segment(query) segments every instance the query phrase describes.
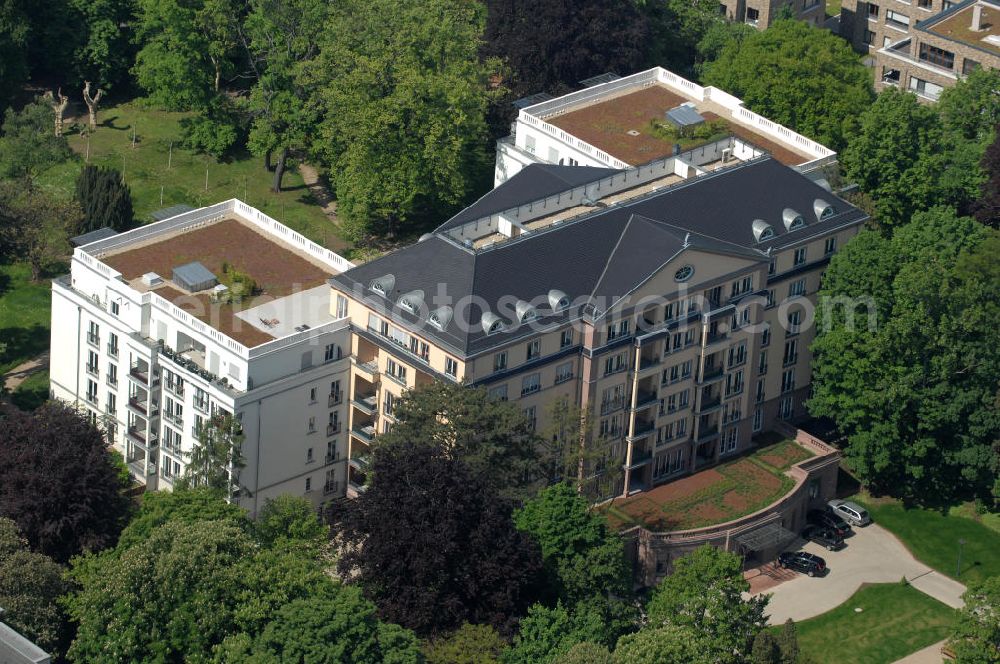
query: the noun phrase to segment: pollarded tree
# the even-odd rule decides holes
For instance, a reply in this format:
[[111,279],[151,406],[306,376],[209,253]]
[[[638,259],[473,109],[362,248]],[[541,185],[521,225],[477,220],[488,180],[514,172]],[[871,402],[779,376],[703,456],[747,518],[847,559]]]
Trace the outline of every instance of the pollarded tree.
[[749,590],[749,583],[743,578],[742,559],[734,554],[706,545],[675,561],[672,574],[666,577],[654,591],[647,608],[650,626],[689,629],[700,636],[701,651],[713,661],[738,662],[749,655],[755,637],[767,624],[764,613],[768,600],[765,595],[744,600],[740,594]]
[[0,517],[0,606],[4,609],[2,620],[45,650],[58,656],[61,650],[68,645],[68,623],[56,600],[70,589],[70,585],[63,577],[63,568],[46,556],[31,551],[15,522],[7,518]]
[[513,527],[510,503],[499,496],[493,487],[461,461],[415,439],[414,444],[381,446],[373,449],[372,480],[364,494],[347,504],[339,532],[345,543],[338,565],[343,575],[353,576],[378,607],[382,616],[424,635],[441,634],[467,623],[488,624],[508,633],[539,591],[541,562],[537,546]]
[[648,18],[634,3],[614,0],[488,0],[484,51],[488,54],[506,60],[515,71],[514,91],[519,95],[540,92],[559,93],[578,87],[581,79],[610,71],[625,75],[635,72],[644,63],[645,49],[650,33]]
[[84,219],[80,229],[81,233],[108,227],[120,232],[129,230],[134,222],[134,216],[130,189],[122,180],[121,174],[115,169],[87,164],[76,180],[76,199],[82,208]]
[[724,48],[717,59],[704,66],[704,81],[742,99],[750,109],[774,121],[787,126],[835,150],[841,150],[856,132],[859,117],[871,104],[873,97],[870,70],[862,65],[859,57],[844,40],[829,31],[798,20],[780,20],[764,31],[757,32]]
[[379,437],[375,447],[427,445],[446,455],[467,465],[471,471],[503,495],[522,500],[533,494],[542,475],[542,452],[529,423],[521,411],[511,403],[491,400],[485,389],[478,389],[436,381],[406,393],[396,406],[394,413],[397,422],[387,434]]
[[[995,258],[1000,245],[997,233],[942,207],[916,214],[912,222],[897,229],[890,240],[872,241],[870,230],[863,232],[830,262],[819,299],[835,305],[818,317],[819,329],[814,345],[813,396],[808,405],[812,415],[832,417],[849,439],[845,453],[863,481],[875,489],[917,501],[946,501],[977,493],[988,497],[997,468],[992,446],[1000,433],[1000,414],[995,407],[996,376],[1000,371],[1000,335],[994,321],[1000,316],[1000,269]],[[878,315],[870,327],[867,312],[872,307]],[[865,266],[877,266],[866,275]]]
[[114,543],[130,510],[128,502],[101,430],[69,406],[50,401],[29,414],[11,408],[0,415],[0,514],[15,521],[32,547],[61,562],[85,550],[100,550]]

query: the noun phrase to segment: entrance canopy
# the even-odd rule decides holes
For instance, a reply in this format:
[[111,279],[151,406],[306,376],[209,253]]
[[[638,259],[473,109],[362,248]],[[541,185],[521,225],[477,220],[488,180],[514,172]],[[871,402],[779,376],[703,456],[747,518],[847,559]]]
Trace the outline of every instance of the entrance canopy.
[[755,552],[782,548],[797,537],[796,534],[783,527],[778,521],[774,521],[737,536],[735,539],[737,543],[745,553]]

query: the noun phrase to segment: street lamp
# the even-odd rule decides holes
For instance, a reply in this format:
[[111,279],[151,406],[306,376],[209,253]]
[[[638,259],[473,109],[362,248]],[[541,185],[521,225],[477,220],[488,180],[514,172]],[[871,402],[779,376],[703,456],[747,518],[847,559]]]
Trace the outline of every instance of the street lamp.
[[958,559],[956,571],[956,578],[960,576],[963,547],[966,542],[965,538],[960,538],[958,541],[959,544]]

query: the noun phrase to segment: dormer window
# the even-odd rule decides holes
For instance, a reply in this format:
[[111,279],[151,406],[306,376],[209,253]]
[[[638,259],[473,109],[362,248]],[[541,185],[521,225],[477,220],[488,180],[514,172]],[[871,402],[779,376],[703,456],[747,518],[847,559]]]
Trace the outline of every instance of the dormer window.
[[447,326],[453,316],[453,311],[451,307],[447,306],[442,306],[430,312],[428,319],[430,324],[439,330],[443,331]]
[[533,320],[537,317],[537,312],[531,304],[523,300],[518,300],[515,306],[515,311],[520,322],[523,323]]
[[822,221],[837,214],[835,208],[823,199],[816,199],[814,202],[813,207],[815,215],[818,221]]
[[691,278],[694,272],[694,267],[690,265],[685,265],[676,270],[674,277],[675,282],[682,282],[686,281]]
[[413,314],[418,314],[423,304],[424,298],[424,291],[418,289],[405,294],[400,297],[398,302],[401,307]]
[[482,321],[481,322],[483,330],[489,335],[501,332],[505,330],[505,326],[502,320],[497,315],[490,312],[485,312],[482,317]]
[[782,213],[782,217],[786,231],[793,231],[807,226],[802,215],[795,210],[790,208],[785,208]]
[[773,227],[762,219],[755,219],[752,224],[752,231],[756,242],[760,243],[772,239],[774,236]]
[[548,302],[550,307],[553,312],[560,312],[568,308],[570,304],[569,297],[563,292],[556,289],[551,289],[548,294]]
[[389,293],[391,293],[395,285],[395,278],[393,274],[387,274],[371,281],[369,285],[370,290],[382,296],[387,298]]

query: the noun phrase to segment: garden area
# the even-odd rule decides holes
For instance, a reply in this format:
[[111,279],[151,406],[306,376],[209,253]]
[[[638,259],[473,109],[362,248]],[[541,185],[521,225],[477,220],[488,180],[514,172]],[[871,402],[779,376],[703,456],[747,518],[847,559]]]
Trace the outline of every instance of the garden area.
[[818,664],[849,662],[857,664],[888,664],[944,639],[950,635],[956,612],[952,609],[905,583],[864,585],[845,603],[826,613],[796,624],[800,651],[809,661]]
[[603,507],[613,528],[620,529],[640,525],[655,531],[684,530],[705,527],[739,518],[757,511],[778,500],[792,488],[794,481],[784,473],[794,465],[814,455],[790,439],[774,443],[767,443],[750,454],[619,501],[614,501]]
[[[6,374],[14,368],[48,350],[50,335],[50,282],[44,279],[36,283],[31,281],[29,265],[22,263],[0,265],[0,374]],[[30,375],[10,396],[11,402],[24,409],[34,408],[48,397],[48,373],[43,371]]]
[[[907,508],[900,501],[889,498],[874,498],[868,495],[861,495],[851,498],[866,507],[875,521],[898,537],[917,559],[942,573],[967,584],[1000,574],[1000,514],[980,514],[971,503],[953,507],[944,511],[913,507]],[[961,569],[958,568],[960,541],[963,539]]]

